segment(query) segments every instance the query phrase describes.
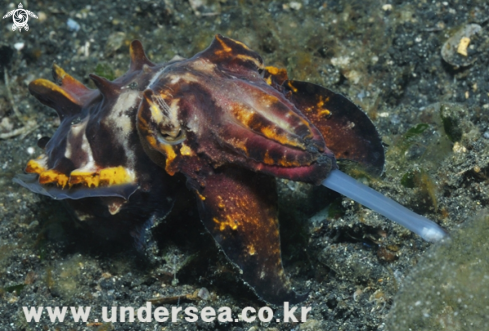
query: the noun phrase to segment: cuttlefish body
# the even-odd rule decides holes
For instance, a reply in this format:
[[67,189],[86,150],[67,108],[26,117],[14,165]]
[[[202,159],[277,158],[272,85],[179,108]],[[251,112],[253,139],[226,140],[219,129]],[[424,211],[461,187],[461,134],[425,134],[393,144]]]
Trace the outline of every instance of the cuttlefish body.
[[239,270],[240,277],[265,301],[276,304],[286,301],[295,302],[305,299],[291,290],[282,266],[275,177],[319,184],[337,167],[336,159],[347,159],[357,162],[376,174],[383,172],[384,152],[378,133],[369,119],[360,109],[344,97],[320,86],[310,83],[288,80],[286,70],[265,66],[259,55],[240,42],[217,35],[208,48],[189,59],[178,58],[166,63],[154,64],[147,59],[139,41],[131,42],[131,67],[125,75],[112,82],[94,75],[90,75],[98,89],[90,90],[55,65],[54,72],[60,86],[43,79],[34,80],[29,87],[32,94],[59,113],[61,125],[49,141],[40,143],[46,152],[37,159],[29,161],[25,175],[18,176],[17,181],[32,190],[58,199],[67,199],[80,219],[130,231],[152,219],[163,218],[170,211],[175,195],[175,173],[185,174],[187,188],[195,193],[202,222],[227,257]]

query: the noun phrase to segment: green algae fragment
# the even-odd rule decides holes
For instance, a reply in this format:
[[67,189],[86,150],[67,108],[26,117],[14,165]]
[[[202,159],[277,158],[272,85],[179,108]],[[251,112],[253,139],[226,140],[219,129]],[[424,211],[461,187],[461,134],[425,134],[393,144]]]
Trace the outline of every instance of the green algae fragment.
[[341,217],[345,215],[345,209],[342,205],[341,203],[342,201],[343,200],[339,199],[331,203],[328,207],[328,219],[335,219]]
[[413,188],[416,186],[415,182],[415,178],[418,174],[420,172],[416,171],[409,171],[404,174],[401,179],[401,185],[402,185],[407,188]]
[[46,284],[49,290],[52,290],[55,285],[55,282],[53,278],[52,272],[52,268],[50,267],[48,267],[46,271]]
[[107,78],[107,79],[112,81],[113,80],[116,78],[115,73],[111,66],[108,64],[103,62],[99,62],[101,63],[98,63],[95,69],[95,74],[102,77]]
[[416,170],[407,171],[401,178],[401,185],[407,188],[417,189],[417,196],[429,198],[430,203],[428,203],[428,206],[432,205],[436,211],[438,206],[437,202],[436,191],[437,187],[427,172],[423,170]]
[[414,126],[407,130],[402,137],[401,140],[398,145],[399,150],[402,155],[416,142],[418,137],[422,135],[425,130],[429,127],[429,124],[423,123],[421,123]]
[[462,136],[462,129],[460,124],[460,120],[458,117],[457,110],[452,109],[455,107],[445,104],[441,104],[440,109],[440,115],[445,133],[451,142],[456,142],[461,140]]
[[22,290],[23,290],[26,285],[22,283],[20,284],[14,285],[6,287],[3,288],[3,291],[10,293],[16,292],[14,293],[17,295],[19,295]]
[[415,126],[410,128],[404,135],[404,140],[409,140],[423,133],[429,126],[429,125],[424,123],[420,123]]

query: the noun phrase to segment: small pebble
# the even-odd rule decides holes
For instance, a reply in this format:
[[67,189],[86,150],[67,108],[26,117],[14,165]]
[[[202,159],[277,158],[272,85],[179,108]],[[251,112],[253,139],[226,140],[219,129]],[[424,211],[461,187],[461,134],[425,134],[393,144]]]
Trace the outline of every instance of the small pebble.
[[32,229],[38,226],[39,224],[39,223],[37,220],[32,222],[28,225],[27,229]]
[[74,20],[70,18],[67,21],[67,25],[69,30],[72,31],[76,32],[79,31],[80,27],[79,23],[78,23]]
[[0,132],[5,131],[3,132],[8,132],[13,130],[13,123],[11,123],[9,118],[8,117],[4,117],[0,123]]
[[457,53],[458,53],[464,56],[468,56],[467,49],[467,48],[470,43],[470,38],[466,37],[461,38],[461,39],[457,48]]
[[14,48],[18,51],[22,50],[24,48],[25,44],[24,42],[19,42],[14,44]]
[[489,130],[487,131],[483,134],[483,136],[484,138],[489,139]]
[[208,290],[207,289],[203,287],[204,288],[201,288],[198,292],[198,297],[202,299],[203,300],[208,300],[210,298],[210,294]]
[[347,67],[350,63],[351,58],[347,56],[343,56],[341,57],[334,57],[330,59],[332,65],[335,66],[342,68],[343,68]]
[[466,147],[462,145],[458,142],[455,142],[455,143],[452,149],[454,153],[463,153],[467,152],[467,151]]
[[108,55],[112,54],[122,47],[126,38],[126,34],[123,32],[115,32],[111,34],[110,34],[107,40],[107,43],[105,47],[106,54]]
[[393,115],[390,120],[390,122],[394,125],[396,125],[400,123],[401,122],[401,118],[397,115]]
[[44,12],[40,11],[42,12],[38,12],[38,14],[39,22],[43,22],[47,19],[47,15]]
[[302,6],[302,3],[295,1],[293,1],[289,3],[290,8],[296,10],[300,10]]
[[477,61],[478,53],[470,54],[467,52],[467,48],[473,48],[468,46],[477,35],[482,35],[482,26],[475,24],[467,24],[451,35],[449,39],[443,44],[441,51],[442,58],[448,63],[455,67],[460,67],[467,66]]

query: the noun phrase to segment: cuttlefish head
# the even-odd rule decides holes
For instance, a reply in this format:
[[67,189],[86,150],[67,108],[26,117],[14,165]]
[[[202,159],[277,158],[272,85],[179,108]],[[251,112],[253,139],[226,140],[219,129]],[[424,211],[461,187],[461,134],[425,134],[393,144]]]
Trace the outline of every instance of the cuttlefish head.
[[91,90],[55,64],[53,70],[54,82],[44,79],[36,79],[29,84],[29,91],[42,103],[54,109],[59,116],[60,124],[53,136],[39,139],[38,146],[44,151],[37,158],[29,160],[25,169],[26,174],[18,175],[14,180],[32,191],[61,200],[65,199],[76,205],[85,198],[98,198],[97,202],[112,215],[117,214],[127,203],[132,195],[138,192],[133,200],[143,199],[142,195],[160,195],[161,202],[158,208],[168,210],[172,207],[161,198],[169,194],[165,186],[168,176],[153,163],[142,149],[136,129],[135,116],[142,98],[142,92],[153,78],[166,64],[156,65],[147,60],[139,40],[131,43],[131,64],[127,73],[113,81],[94,75],[89,76],[97,88]]

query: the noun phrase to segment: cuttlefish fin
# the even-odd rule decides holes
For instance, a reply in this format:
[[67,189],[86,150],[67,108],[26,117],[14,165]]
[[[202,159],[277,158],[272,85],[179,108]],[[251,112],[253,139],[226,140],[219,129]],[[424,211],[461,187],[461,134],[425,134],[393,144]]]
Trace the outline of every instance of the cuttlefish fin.
[[323,136],[327,146],[339,160],[344,159],[358,162],[374,175],[380,175],[383,170],[385,158],[384,149],[379,135],[373,124],[366,114],[356,105],[342,95],[315,84],[300,81],[286,80],[282,85],[285,95],[319,130]]
[[296,302],[304,300],[307,295],[299,295],[292,291],[282,265],[277,207],[277,196],[274,178],[247,170],[230,168],[221,168],[205,178],[205,186],[197,185],[193,188],[197,196],[201,218],[205,226],[230,261],[238,268],[242,278],[261,299],[269,303],[279,305],[285,301]]

